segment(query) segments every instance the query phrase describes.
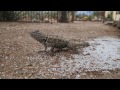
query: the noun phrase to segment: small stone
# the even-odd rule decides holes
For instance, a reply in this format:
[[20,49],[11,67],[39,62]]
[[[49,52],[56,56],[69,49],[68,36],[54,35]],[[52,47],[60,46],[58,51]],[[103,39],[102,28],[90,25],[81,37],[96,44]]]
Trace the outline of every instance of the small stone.
[[86,75],[86,73],[81,74],[84,75]]
[[7,55],[5,58],[6,59],[8,59]]
[[34,78],[37,79],[41,79],[39,78]]
[[111,73],[108,71],[102,71],[102,73]]
[[90,55],[90,53],[85,54],[88,55]]
[[68,79],[68,77],[67,76],[63,76],[62,79]]
[[120,59],[116,59],[119,60],[120,60]]
[[75,79],[79,79],[80,77],[80,75],[76,75]]
[[5,64],[1,64],[1,67],[5,66],[3,65]]
[[70,79],[75,79],[76,75],[73,73],[70,77]]

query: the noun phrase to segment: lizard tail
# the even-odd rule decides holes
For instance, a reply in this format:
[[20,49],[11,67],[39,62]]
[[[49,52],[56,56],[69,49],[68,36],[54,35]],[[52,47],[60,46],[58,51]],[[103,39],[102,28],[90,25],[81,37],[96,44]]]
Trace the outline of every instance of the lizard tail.
[[87,42],[74,43],[69,42],[68,44],[68,48],[73,49],[83,46],[81,47],[86,47],[91,45]]

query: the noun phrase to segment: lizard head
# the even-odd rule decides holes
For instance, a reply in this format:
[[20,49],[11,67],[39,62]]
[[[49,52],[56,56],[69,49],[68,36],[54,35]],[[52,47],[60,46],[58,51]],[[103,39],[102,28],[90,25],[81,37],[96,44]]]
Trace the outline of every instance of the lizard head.
[[36,40],[42,43],[43,42],[45,42],[46,38],[46,36],[39,31],[38,30],[36,30],[32,32],[30,34],[31,38],[32,37]]

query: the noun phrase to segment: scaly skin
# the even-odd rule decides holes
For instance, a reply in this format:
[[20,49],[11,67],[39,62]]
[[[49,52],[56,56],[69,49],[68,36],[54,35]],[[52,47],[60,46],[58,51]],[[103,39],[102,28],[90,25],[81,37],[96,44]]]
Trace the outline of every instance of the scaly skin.
[[51,47],[51,52],[54,52],[54,48],[63,49],[63,48],[67,48],[73,50],[78,50],[76,49],[80,46],[89,46],[89,43],[86,42],[82,43],[84,42],[80,43],[76,44],[77,43],[72,43],[66,40],[64,40],[64,39],[57,36],[47,35],[43,35],[45,34],[41,33],[37,30],[35,31],[31,33],[30,32],[31,38],[32,36],[35,40],[39,41],[43,46],[44,44],[45,50],[46,52],[47,48],[47,47]]

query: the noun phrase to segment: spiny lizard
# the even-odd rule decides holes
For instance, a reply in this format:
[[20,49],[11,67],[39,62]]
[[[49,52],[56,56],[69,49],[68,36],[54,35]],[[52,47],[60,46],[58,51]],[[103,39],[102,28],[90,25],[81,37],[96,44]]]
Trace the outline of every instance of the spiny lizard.
[[87,42],[78,43],[78,44],[70,42],[66,40],[65,40],[62,38],[58,36],[52,35],[46,35],[42,33],[37,30],[35,31],[30,33],[30,36],[34,38],[34,39],[38,41],[43,45],[44,45],[45,49],[46,52],[47,48],[47,47],[51,47],[51,52],[55,51],[54,50],[54,48],[56,48],[60,49],[67,48],[72,50],[76,50],[79,48],[77,47],[84,46],[89,46],[89,43]]

